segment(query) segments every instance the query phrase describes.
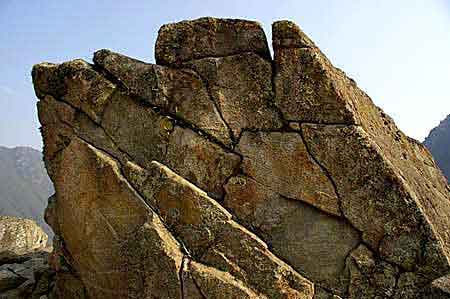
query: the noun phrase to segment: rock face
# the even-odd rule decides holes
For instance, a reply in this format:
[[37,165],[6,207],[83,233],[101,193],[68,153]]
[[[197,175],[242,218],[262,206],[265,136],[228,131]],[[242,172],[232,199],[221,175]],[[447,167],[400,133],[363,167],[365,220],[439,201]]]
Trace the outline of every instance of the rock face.
[[95,52],[93,65],[79,59],[61,64],[42,63],[35,66],[32,72],[44,142],[45,161],[56,191],[49,201],[46,218],[56,233],[52,267],[57,273],[55,292],[62,298],[406,298],[426,298],[430,292],[445,292],[442,282],[450,270],[450,189],[427,150],[419,143],[403,134],[354,82],[333,66],[308,37],[293,22],[281,21],[273,24],[273,61],[263,31],[256,22],[240,20],[204,18],[162,26],[156,44],[156,64],[149,64],[106,50]]
[[424,145],[429,149],[437,163],[443,173],[447,178],[447,179],[450,184],[450,150],[449,152],[450,144],[450,114],[445,119],[441,121],[439,125],[433,129],[432,129],[427,137],[424,141]]
[[24,299],[45,298],[52,297],[54,293],[53,289],[54,285],[54,272],[49,265],[48,261],[47,236],[32,220],[1,216],[0,219],[0,298],[13,299]]

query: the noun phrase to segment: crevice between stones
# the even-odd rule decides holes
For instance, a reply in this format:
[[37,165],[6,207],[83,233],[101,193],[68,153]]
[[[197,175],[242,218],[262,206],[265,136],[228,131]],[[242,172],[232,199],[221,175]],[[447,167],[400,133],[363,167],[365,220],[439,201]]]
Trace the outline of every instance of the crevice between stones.
[[[299,122],[301,127],[300,130],[293,130],[286,126],[287,122],[284,118],[280,109],[274,104],[282,122],[283,122],[283,127],[279,129],[266,130],[262,129],[242,129],[237,139],[233,135],[231,129],[223,117],[221,111],[211,96],[209,84],[199,75],[207,89],[210,98],[219,114],[221,119],[227,127],[233,142],[233,148],[238,144],[243,132],[276,132],[285,133],[293,131],[299,132],[306,149],[309,155],[316,163],[327,177],[332,185],[338,198],[339,208],[342,215],[353,228],[360,233],[360,239],[362,240],[362,232],[353,225],[345,216],[342,206],[341,197],[338,192],[336,184],[328,171],[312,153],[304,136],[302,125],[303,123],[322,125],[359,126],[354,124],[338,123],[323,123]],[[170,113],[162,113],[161,108],[149,105],[145,99],[130,93],[128,88],[119,80],[115,78],[109,73],[98,66],[94,65],[97,70],[110,81],[117,86],[119,90],[145,104],[151,108],[154,112],[164,117],[169,117],[175,121],[177,125],[183,128],[187,128],[192,130],[199,135],[204,137],[228,152],[236,154],[241,158],[241,165],[244,157],[240,154],[235,152],[214,137],[205,132],[201,129],[197,128],[190,123],[178,118],[174,115]],[[82,113],[88,117],[90,121],[100,128],[108,138],[114,145],[127,159],[132,160],[129,154],[121,149],[114,140],[102,126],[81,109],[73,106],[73,105],[61,99],[55,99],[68,105],[78,113]],[[142,196],[126,178],[122,171],[123,166],[119,159],[105,149],[100,149],[114,158],[122,167],[119,167],[122,177],[126,179],[128,183],[139,196],[146,206],[150,208],[155,214],[159,216],[145,201]],[[276,93],[274,81],[275,74],[274,64],[272,60],[272,90],[275,97]],[[356,247],[349,251],[346,259],[350,256],[351,252],[360,245],[363,244],[369,248],[377,255],[379,254],[361,240]],[[95,148],[98,148],[75,132],[73,134]],[[184,252],[189,255],[187,249],[179,239],[174,236],[182,247]],[[76,131],[72,124],[62,121],[58,115],[58,121],[67,125]],[[225,179],[223,186],[227,184],[230,179],[237,174],[234,173]],[[282,195],[278,193],[282,198],[289,200],[295,200]],[[401,274],[399,270],[396,285]],[[325,290],[329,291],[321,285],[318,285]],[[55,155],[64,149],[60,149]],[[262,240],[258,233],[257,237]],[[265,242],[269,249],[270,245]],[[390,263],[380,258],[380,260]],[[307,204],[315,208],[313,205]],[[302,272],[302,276],[306,276]],[[211,246],[215,245],[216,241]]]
[[[138,191],[134,186],[127,178],[123,171],[123,165],[121,161],[112,153],[106,149],[100,148],[94,145],[89,141],[74,132],[74,136],[78,138],[89,145],[103,153],[107,155],[115,161],[119,167],[118,168],[121,178],[125,180],[130,187],[136,194],[141,203],[157,216],[161,221],[167,232],[171,234],[175,240],[179,243],[180,249],[184,255],[183,258],[188,259],[191,255],[189,251],[182,240],[175,234],[170,230],[166,224],[161,218],[154,208],[149,205],[145,200],[145,196]],[[271,246],[259,235],[250,229],[248,230],[257,236],[257,238],[265,244],[269,252],[270,252],[280,260],[290,267],[292,271],[303,277],[307,278],[309,281],[313,282],[313,280],[309,279],[304,275],[296,270],[289,264],[277,255],[271,251]],[[217,238],[203,251],[203,255],[208,250],[213,247],[223,238],[223,234],[219,234]],[[239,226],[246,227],[239,223],[239,222],[235,221]],[[209,199],[216,201],[212,198]],[[131,158],[130,161],[134,161]],[[232,218],[235,218],[234,214]],[[187,299],[186,297],[181,299]],[[179,277],[182,278],[182,276]]]
[[[189,275],[189,276],[191,279],[194,285],[203,299],[208,299],[208,298],[204,293],[202,289],[196,280],[193,276],[194,275]],[[191,262],[190,258],[187,265],[189,269],[189,267]],[[185,298],[188,299],[190,298]]]
[[135,101],[144,105],[149,108],[154,112],[161,116],[170,118],[180,127],[190,129],[199,135],[211,142],[222,148],[224,151],[233,153],[232,149],[225,144],[217,138],[203,130],[185,120],[180,118],[175,114],[168,112],[166,109],[150,104],[147,99],[144,98],[131,92],[127,86],[112,74],[102,67],[98,65],[92,65],[95,70],[105,77],[111,83],[115,85],[118,90],[128,96]]
[[210,55],[203,57],[198,57],[194,59],[180,61],[176,61],[178,62],[174,64],[155,64],[157,65],[166,67],[170,67],[176,69],[181,69],[185,67],[185,64],[194,62],[205,59],[217,59],[240,55],[253,54],[257,56],[263,60],[268,62],[270,63],[273,61],[271,55],[267,56],[266,56],[261,53],[254,51],[242,51],[238,52],[232,53],[225,55]]
[[309,146],[304,135],[303,129],[301,126],[301,128],[298,132],[302,140],[306,150],[308,154],[319,167],[328,179],[332,185],[338,200],[338,207],[340,212],[344,217],[344,212],[342,207],[341,198],[340,194],[339,194],[337,186],[333,178],[330,173],[324,166],[313,154]]
[[343,219],[343,217],[337,215],[321,209],[314,205],[301,199],[293,198],[283,195],[274,191],[272,192],[274,192],[281,198],[287,201],[296,202],[298,202],[306,205],[310,207],[320,213],[326,214],[328,218],[335,218],[347,224],[347,223],[346,219]]
[[[182,250],[186,255],[191,256],[183,241],[181,240],[169,230],[166,224],[162,220],[158,213],[151,207],[147,203],[144,199],[145,197],[136,189],[134,187],[131,182],[128,181],[122,170],[123,165],[121,161],[112,153],[108,150],[103,148],[99,148],[91,143],[87,140],[74,132],[74,135],[93,147],[104,152],[110,156],[120,165],[119,169],[122,176],[139,196],[144,204],[153,212],[160,218],[165,227],[179,243]],[[67,104],[71,107],[77,112],[82,113],[88,116],[89,120],[102,130],[115,147],[131,161],[134,161],[127,153],[121,150],[114,140],[106,131],[101,125],[94,121],[85,113],[80,109],[75,107],[69,103],[63,102]],[[265,241],[261,237],[261,232],[256,228],[247,226],[247,228],[257,236],[261,240],[266,244],[267,248],[272,252],[273,248],[271,244]],[[247,131],[248,132],[275,132],[286,133],[290,131],[281,130],[259,130],[245,129],[241,132]],[[303,201],[286,197],[272,190],[282,198],[290,200],[300,201],[320,211],[325,213],[330,216],[331,214],[325,212],[317,208],[310,204]],[[218,236],[204,252],[216,245],[216,243],[220,241],[221,236]],[[234,173],[227,177],[223,185],[224,187],[232,177],[238,175],[238,173]],[[308,154],[312,157],[315,162],[324,170],[321,165],[321,164],[317,162],[308,150]],[[243,157],[241,154],[233,152],[239,156],[241,160],[240,164],[241,166],[243,161]],[[332,180],[332,184],[335,189],[337,197],[339,196],[336,190],[336,186]],[[301,270],[301,275],[308,279],[308,280],[313,281],[307,277]],[[305,147],[308,149],[308,147],[302,135],[302,139],[305,144]],[[232,214],[234,219],[239,220],[236,216]],[[332,292],[332,291],[327,289],[320,285],[323,289]],[[238,166],[237,170],[242,170],[242,168]],[[223,196],[222,201],[225,196],[226,192],[225,191]],[[66,123],[68,125],[75,130],[71,125]],[[236,222],[240,225],[242,225],[237,220]],[[269,187],[262,184],[264,186],[270,189]],[[245,172],[244,175],[249,176]],[[358,229],[357,231],[362,234]],[[350,254],[352,250],[348,253]],[[284,262],[288,265],[290,264]],[[336,217],[338,216],[332,215]],[[282,260],[279,256],[280,260]],[[354,227],[353,225],[350,226]]]
[[124,166],[120,160],[113,154],[108,151],[98,147],[94,145],[87,140],[82,137],[75,135],[75,136],[94,148],[99,151],[110,157],[117,164],[119,172],[121,179],[125,180],[130,188],[135,192],[136,196],[141,203],[150,211],[154,213],[160,220],[167,232],[171,234],[175,240],[179,243],[180,249],[185,255],[190,256],[190,254],[185,245],[183,241],[178,238],[169,228],[158,213],[157,213],[155,209],[148,204],[145,200],[145,196],[138,191],[134,186],[128,179],[126,175],[124,174],[123,169]]
[[[102,130],[105,135],[118,151],[125,156],[127,160],[132,161],[134,160],[128,153],[119,146],[115,140],[100,123],[96,122],[87,114],[84,111],[61,99],[54,99],[68,105],[77,113],[85,115],[91,122],[96,127]],[[108,150],[104,148],[100,148],[92,144],[84,138],[80,136],[77,129],[71,124],[64,121],[60,119],[58,114],[58,119],[61,123],[65,124],[70,127],[73,131],[74,135],[81,139],[92,146],[101,150],[107,153],[111,156],[115,158],[115,160],[119,161],[121,160]],[[243,158],[241,154],[230,150],[227,148],[220,147],[225,151],[236,155],[240,158],[239,166],[243,162]],[[65,146],[54,153],[49,159],[51,161],[59,154],[65,149]],[[235,175],[234,171],[230,176],[225,179],[225,183],[226,182]],[[166,147],[165,155],[166,157],[168,149],[171,145],[169,142]],[[198,186],[193,182],[185,178],[189,182],[194,185],[201,189],[200,186]],[[217,197],[205,191],[210,197],[216,198]],[[194,131],[196,133],[201,137],[204,137],[204,135]],[[159,115],[164,116],[157,111],[151,109]],[[224,195],[219,199],[223,201]],[[223,188],[226,183],[222,184],[222,190]],[[214,141],[208,140],[217,145]],[[185,127],[179,126],[183,129]],[[241,167],[236,167],[238,169]]]
[[[63,103],[67,105],[74,110],[75,114],[82,114],[88,118],[92,123],[95,127],[100,128],[107,138],[110,140],[120,153],[127,157],[127,159],[131,159],[131,157],[127,152],[120,148],[120,147],[115,141],[113,137],[102,127],[101,123],[97,122],[80,108],[75,107],[74,105],[69,102],[68,102],[63,99],[59,99],[52,97],[55,101],[58,101]],[[58,114],[56,114],[58,121],[66,125],[71,128],[74,132],[74,136],[75,135],[84,141],[87,141],[82,138],[81,138],[77,132],[77,130],[74,126],[74,125],[63,120],[62,120]],[[49,158],[50,161],[58,155],[56,154],[58,154],[63,151],[65,147],[64,147],[55,152],[53,156]],[[91,146],[92,146],[96,148],[98,147],[94,146],[88,142]],[[102,150],[106,152],[108,151],[104,150]],[[110,153],[109,154],[112,156]]]
[[[181,299],[185,299],[184,290],[184,279],[183,275],[185,271],[186,263],[187,258],[185,257],[187,256],[183,255],[181,263],[179,272],[178,274],[180,282],[180,295]],[[188,299],[187,297],[186,299]]]
[[[71,103],[67,102],[63,99],[56,99],[51,97],[56,101],[66,104],[73,109],[75,113],[79,113],[85,115],[91,122],[96,127],[102,130],[105,135],[118,151],[125,156],[127,160],[132,161],[134,160],[130,155],[119,146],[115,140],[100,123],[94,121],[89,115],[79,108],[75,107]],[[65,124],[73,130],[73,134],[90,145],[97,149],[99,149],[104,152],[111,156],[121,165],[121,160],[108,150],[104,148],[100,148],[79,135],[78,131],[73,125],[64,121],[57,115],[58,119],[61,123]],[[236,155],[240,157],[239,166],[242,163],[243,159],[242,155],[221,146],[213,141],[209,140],[220,147],[225,151]],[[49,160],[51,161],[66,148],[64,147],[55,152],[54,154]],[[231,175],[224,180],[227,181],[236,174],[234,171]],[[203,190],[203,189],[198,186],[194,183],[185,178],[183,178],[192,184]],[[156,114],[163,116],[158,110],[152,109]],[[166,147],[166,155],[170,145],[169,142]],[[194,131],[196,133],[201,137],[206,137],[202,134]],[[205,191],[209,196],[214,198],[211,194]],[[226,183],[221,186],[223,190],[223,188]],[[139,101],[138,104],[142,103],[142,101]],[[223,201],[224,194],[221,199]],[[238,166],[237,169],[240,169]]]
[[352,227],[361,234],[361,240],[363,240],[362,235],[363,232],[356,227],[345,215],[344,208],[343,210],[342,203],[342,197],[339,192],[336,184],[332,176],[328,170],[326,168],[312,152],[308,143],[305,138],[303,128],[303,124],[301,124],[301,128],[298,132],[301,137],[306,149],[307,153],[320,168],[332,185],[333,187],[338,200],[338,207],[341,214],[351,226]]
[[223,115],[222,110],[214,99],[212,95],[211,88],[208,81],[198,72],[194,69],[193,68],[189,68],[189,70],[193,72],[196,76],[197,75],[200,80],[205,88],[207,92],[210,102],[212,102],[219,116],[219,117],[224,124],[227,129],[232,144],[232,148],[234,148],[236,144],[236,139],[233,132],[231,128],[225,119]]
[[286,120],[282,111],[277,104],[277,93],[275,81],[276,81],[277,71],[276,63],[275,59],[271,59],[271,82],[272,98],[271,107],[275,110],[279,117],[283,125],[282,128],[289,128],[287,118]]

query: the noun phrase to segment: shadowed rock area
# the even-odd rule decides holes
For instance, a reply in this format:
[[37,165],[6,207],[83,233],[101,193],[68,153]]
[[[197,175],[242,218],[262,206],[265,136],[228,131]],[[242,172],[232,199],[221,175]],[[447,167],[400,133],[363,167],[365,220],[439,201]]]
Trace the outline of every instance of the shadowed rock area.
[[52,268],[56,273],[55,298],[284,298],[288,299],[369,298],[430,298],[431,294],[447,294],[447,275],[450,271],[450,189],[429,153],[420,143],[404,135],[355,83],[332,64],[298,26],[288,21],[274,22],[272,30],[274,56],[272,60],[264,32],[257,22],[242,20],[202,18],[165,25],[160,29],[156,45],[156,64],[145,63],[108,50],[96,51],[92,64],[78,59],[60,64],[42,63],[34,66],[32,72],[44,142],[45,164],[56,189],[46,212],[46,219],[55,232]]
[[46,298],[54,298],[55,289],[55,273],[49,264],[49,252],[50,248],[47,248],[47,236],[43,230],[33,221],[28,219],[24,219],[8,216],[0,216],[0,298],[11,299]]

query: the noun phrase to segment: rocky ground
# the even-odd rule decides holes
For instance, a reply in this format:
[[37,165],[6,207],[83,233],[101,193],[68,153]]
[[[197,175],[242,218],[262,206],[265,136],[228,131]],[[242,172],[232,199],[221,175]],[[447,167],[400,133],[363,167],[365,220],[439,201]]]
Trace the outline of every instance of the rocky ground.
[[51,249],[47,247],[47,236],[39,226],[31,220],[4,216],[0,216],[0,299],[40,299],[55,298],[50,295],[54,286],[55,273],[50,267],[48,260]]

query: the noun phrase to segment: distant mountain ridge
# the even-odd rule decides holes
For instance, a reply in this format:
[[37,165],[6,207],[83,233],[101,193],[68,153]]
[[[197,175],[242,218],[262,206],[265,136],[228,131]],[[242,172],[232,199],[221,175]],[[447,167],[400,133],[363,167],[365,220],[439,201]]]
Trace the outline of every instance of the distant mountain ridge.
[[450,115],[448,115],[438,126],[431,130],[428,136],[424,141],[424,145],[429,149],[437,163],[446,177],[450,184]]
[[43,216],[48,197],[53,193],[53,185],[47,174],[42,158],[42,152],[29,147],[21,147],[9,148],[0,146],[0,215],[5,215],[33,219],[44,229],[47,234],[51,232],[50,228],[44,221]]

